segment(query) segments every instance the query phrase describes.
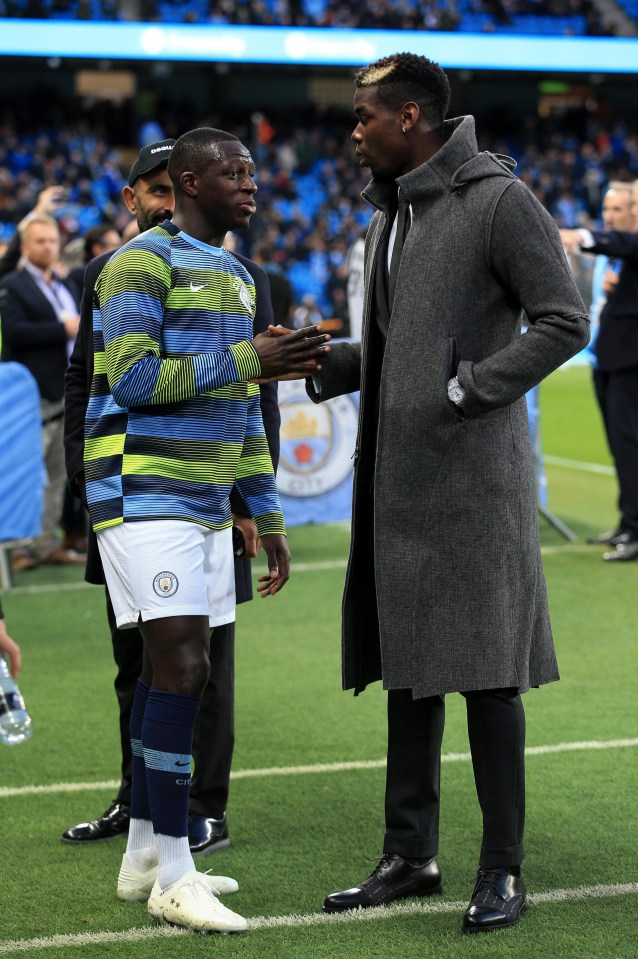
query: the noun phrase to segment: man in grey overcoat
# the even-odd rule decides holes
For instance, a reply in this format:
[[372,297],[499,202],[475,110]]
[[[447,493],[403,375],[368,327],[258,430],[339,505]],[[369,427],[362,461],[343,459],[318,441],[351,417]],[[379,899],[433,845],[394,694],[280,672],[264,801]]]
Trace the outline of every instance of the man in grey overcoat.
[[[373,179],[363,195],[375,209],[366,239],[364,320],[361,344],[334,343],[307,391],[316,402],[361,389],[360,421],[355,460],[352,542],[343,601],[343,685],[358,692],[380,678],[388,692],[388,760],[383,857],[373,873],[358,886],[326,897],[324,909],[330,912],[384,904],[404,896],[432,894],[442,889],[437,861],[440,757],[446,692],[461,692],[466,698],[470,746],[483,824],[478,876],[462,928],[468,932],[502,928],[516,923],[526,902],[520,867],[523,858],[525,718],[520,693],[558,678],[537,529],[533,463],[524,394],[588,343],[588,318],[572,279],[554,221],[514,173],[510,159],[478,151],[472,116],[445,121],[450,88],[443,70],[423,57],[399,53],[364,68],[356,75],[354,144],[361,164],[370,168]],[[523,310],[529,330],[521,336]]]

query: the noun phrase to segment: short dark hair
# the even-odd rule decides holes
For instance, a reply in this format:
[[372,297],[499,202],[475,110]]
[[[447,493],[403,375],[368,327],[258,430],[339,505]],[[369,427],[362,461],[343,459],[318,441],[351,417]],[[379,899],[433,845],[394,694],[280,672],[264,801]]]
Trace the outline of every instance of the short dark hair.
[[261,258],[265,262],[270,262],[273,258],[274,251],[272,245],[269,243],[264,242],[255,246],[253,250],[253,255]]
[[196,172],[206,163],[210,161],[210,147],[217,143],[231,141],[239,141],[239,138],[225,131],[207,127],[201,127],[190,131],[179,137],[171,152],[168,163],[168,174],[176,187],[182,173],[189,170]]
[[84,253],[87,263],[94,255],[92,248],[96,243],[102,245],[106,234],[112,231],[119,232],[116,227],[110,224],[100,224],[89,229],[85,234],[83,239],[84,243]]
[[426,57],[408,53],[397,53],[380,59],[356,72],[354,80],[356,87],[376,87],[379,97],[387,106],[398,109],[404,102],[413,101],[418,104],[428,122],[433,126],[440,126],[444,121],[450,102],[450,86],[447,76],[441,67]]

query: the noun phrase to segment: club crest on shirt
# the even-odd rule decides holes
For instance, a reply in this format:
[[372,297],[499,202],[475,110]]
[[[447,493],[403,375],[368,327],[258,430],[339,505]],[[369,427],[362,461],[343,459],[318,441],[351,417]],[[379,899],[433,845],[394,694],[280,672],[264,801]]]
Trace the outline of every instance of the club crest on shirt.
[[252,300],[249,288],[248,287],[241,278],[237,277],[233,280],[233,288],[238,294],[243,305],[249,312],[254,317],[255,307]]
[[178,579],[175,574],[169,571],[162,571],[156,575],[153,581],[153,587],[154,591],[158,596],[165,597],[173,596],[177,592],[179,585]]

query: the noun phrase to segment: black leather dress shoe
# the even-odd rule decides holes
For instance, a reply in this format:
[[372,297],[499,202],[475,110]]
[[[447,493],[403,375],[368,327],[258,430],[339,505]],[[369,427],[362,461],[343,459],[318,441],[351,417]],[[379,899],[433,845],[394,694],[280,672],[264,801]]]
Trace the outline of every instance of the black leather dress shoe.
[[189,813],[189,844],[191,853],[194,857],[207,855],[230,846],[227,821],[224,813],[221,818],[217,819]]
[[61,841],[65,843],[74,844],[112,839],[124,836],[128,833],[130,818],[130,806],[114,801],[102,815],[96,820],[79,824],[66,830],[61,837]]
[[464,932],[471,933],[506,928],[517,923],[526,904],[526,888],[522,877],[516,876],[507,868],[498,869],[479,869],[472,898],[463,918],[462,928]]
[[357,886],[347,890],[331,894],[324,900],[323,912],[333,913],[388,904],[394,900],[412,896],[427,896],[440,893],[442,889],[440,869],[434,856],[420,866],[413,866],[397,854],[385,854],[371,875]]
[[603,554],[603,560],[607,562],[626,562],[638,559],[638,540],[634,539],[630,539],[617,545],[615,550]]
[[626,541],[630,538],[630,534],[620,529],[613,530],[607,531],[587,539],[587,544],[598,545],[607,545],[616,546]]

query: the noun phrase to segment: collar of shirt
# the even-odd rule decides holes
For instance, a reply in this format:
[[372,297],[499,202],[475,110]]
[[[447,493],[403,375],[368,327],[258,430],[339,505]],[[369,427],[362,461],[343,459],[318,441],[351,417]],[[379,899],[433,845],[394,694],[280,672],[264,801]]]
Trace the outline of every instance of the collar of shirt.
[[[390,271],[391,260],[395,242],[397,229],[398,209],[393,221],[388,240],[387,257],[387,270]],[[410,216],[410,225],[412,224],[413,216],[412,205],[408,203],[408,208]]]
[[47,280],[43,271],[28,261],[25,261],[24,268],[31,276],[36,284],[53,308],[59,320],[62,321],[62,313],[77,314],[77,306],[71,293],[57,274],[52,273],[51,280]]

